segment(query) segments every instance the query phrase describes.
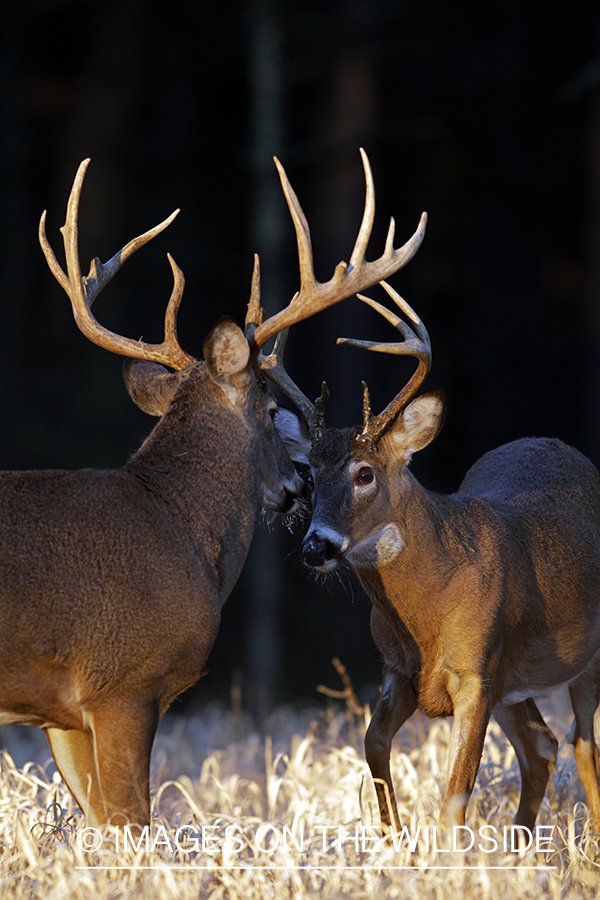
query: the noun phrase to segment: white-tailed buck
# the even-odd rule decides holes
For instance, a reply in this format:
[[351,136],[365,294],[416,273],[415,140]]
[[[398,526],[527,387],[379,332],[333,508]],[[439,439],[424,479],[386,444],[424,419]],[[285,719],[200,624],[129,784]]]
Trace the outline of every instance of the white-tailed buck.
[[264,375],[285,385],[288,380],[274,354],[262,357],[262,347],[283,329],[390,275],[408,260],[421,240],[425,222],[404,247],[394,251],[392,234],[380,259],[370,264],[363,259],[372,223],[373,189],[366,157],[367,198],[364,216],[350,264],[339,263],[330,282],[321,284],[314,278],[308,226],[282,167],[276,163],[298,236],[301,291],[289,306],[263,322],[257,257],[244,333],[230,318],[221,319],[204,343],[204,362],[193,359],[178,344],[175,320],[184,285],[182,273],[169,256],[175,282],[165,318],[165,341],[149,345],[111,333],[97,322],[90,309],[97,295],[131,254],[165,228],[176,215],[129,243],[106,264],[94,259],[87,277],[82,277],[78,255],[78,205],[88,159],[78,169],[69,200],[63,233],[67,274],[61,269],[45,235],[45,213],[40,224],[40,240],[50,269],[70,298],[77,325],[90,340],[125,357],[125,382],[133,400],[145,411],[162,418],[127,464],[115,470],[0,472],[0,723],[34,724],[45,729],[56,764],[90,824],[136,822],[143,826],[150,821],[149,772],[151,748],[158,721],[174,698],[199,678],[216,636],[222,607],[241,570],[263,507],[289,515],[298,507],[305,487],[284,447],[302,440],[297,417],[278,408],[266,386]]
[[488,722],[493,714],[514,747],[521,769],[522,789],[515,823],[532,829],[556,758],[557,743],[533,700],[540,691],[567,683],[575,716],[570,736],[596,831],[600,831],[598,752],[592,722],[600,696],[600,480],[596,469],[580,452],[554,439],[524,439],[503,446],[485,455],[469,470],[457,493],[442,497],[423,488],[407,468],[413,453],[429,444],[441,428],[445,397],[435,390],[415,396],[431,365],[430,341],[421,320],[400,296],[383,284],[411,325],[377,302],[361,297],[398,329],[405,340],[385,344],[341,338],[339,342],[380,352],[411,355],[419,360],[416,372],[382,413],[373,416],[365,385],[362,428],[326,429],[319,411],[309,457],[313,515],[302,549],[306,564],[326,572],[348,561],[372,601],[371,627],[384,661],[382,692],[365,737],[366,757],[375,781],[384,832],[400,828],[389,765],[392,738],[417,708],[428,716],[454,716],[450,741],[447,784],[440,818],[445,825],[462,825],[479,766]]

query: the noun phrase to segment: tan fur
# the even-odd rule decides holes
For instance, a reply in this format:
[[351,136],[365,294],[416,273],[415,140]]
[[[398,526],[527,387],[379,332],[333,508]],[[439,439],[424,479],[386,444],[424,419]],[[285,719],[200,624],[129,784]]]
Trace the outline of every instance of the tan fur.
[[[304,542],[307,563],[327,569],[345,558],[351,563],[373,604],[371,623],[374,638],[384,658],[383,690],[366,735],[366,756],[376,783],[384,830],[400,828],[389,768],[390,743],[399,727],[419,707],[427,716],[454,715],[442,820],[447,824],[464,824],[466,807],[478,770],[487,724],[493,712],[515,748],[522,773],[522,796],[515,823],[533,827],[556,756],[557,743],[532,700],[540,691],[568,682],[576,721],[571,737],[596,830],[600,830],[600,792],[598,786],[598,756],[593,733],[593,717],[600,698],[600,479],[594,466],[578,452],[556,440],[528,439],[508,444],[484,456],[468,472],[457,494],[439,497],[421,487],[405,466],[411,455],[435,437],[444,411],[438,395],[431,393],[413,400],[376,445],[363,443],[353,432],[329,430],[310,455],[314,486],[312,523]],[[391,554],[388,541],[380,554],[375,538],[394,528],[398,536]]]
[[294,507],[305,490],[273,425],[275,404],[246,348],[246,365],[238,351],[245,339],[239,328],[228,319],[217,326],[217,347],[208,339],[210,362],[219,368],[217,381],[203,361],[172,374],[155,363],[126,361],[127,384],[145,408],[165,414],[127,465],[115,470],[0,472],[0,720],[24,722],[44,727],[59,770],[91,824],[131,822],[147,825],[150,815],[149,778],[150,753],[157,723],[173,699],[200,677],[217,633],[222,606],[240,573],[263,505],[285,513]]

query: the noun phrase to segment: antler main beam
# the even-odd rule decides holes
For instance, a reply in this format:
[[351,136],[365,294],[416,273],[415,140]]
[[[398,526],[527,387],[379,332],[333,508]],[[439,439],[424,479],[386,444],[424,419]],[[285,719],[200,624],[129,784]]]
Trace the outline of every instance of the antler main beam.
[[76,323],[87,338],[98,345],[112,352],[129,357],[154,361],[179,370],[196,361],[183,350],[177,340],[176,318],[183,292],[185,281],[183,274],[171,256],[167,254],[173,274],[174,284],[165,317],[165,338],[161,344],[151,344],[127,338],[110,331],[98,323],[91,311],[91,306],[99,293],[133,253],[165,229],[179,213],[177,209],[161,223],[128,243],[105,264],[97,258],[93,260],[87,277],[82,278],[78,250],[78,216],[80,196],[85,175],[90,158],[81,163],[76,174],[69,198],[65,224],[60,230],[63,236],[67,269],[67,274],[63,271],[48,241],[45,230],[46,210],[42,213],[39,229],[39,240],[48,264],[53,274],[70,298]]

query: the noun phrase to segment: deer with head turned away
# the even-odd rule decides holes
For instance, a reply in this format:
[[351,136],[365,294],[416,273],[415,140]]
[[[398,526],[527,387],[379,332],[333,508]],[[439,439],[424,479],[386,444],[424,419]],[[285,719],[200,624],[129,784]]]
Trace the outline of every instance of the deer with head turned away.
[[[453,716],[446,785],[440,820],[447,826],[462,825],[478,770],[488,723],[492,714],[515,748],[523,784],[515,824],[533,828],[555,760],[558,743],[542,717],[533,698],[552,687],[567,684],[575,718],[569,735],[596,832],[600,830],[599,765],[592,720],[600,697],[600,480],[595,466],[578,451],[554,439],[521,439],[489,452],[471,467],[455,495],[441,496],[423,488],[409,471],[410,457],[433,441],[443,422],[445,397],[435,389],[416,395],[432,363],[430,341],[422,321],[401,296],[383,283],[404,318],[376,301],[358,295],[397,328],[403,338],[388,344],[342,338],[337,342],[374,351],[415,357],[419,367],[381,414],[372,415],[367,385],[363,385],[363,426],[344,429],[325,428],[322,406],[316,410],[309,455],[295,457],[309,464],[313,516],[302,547],[305,564],[326,573],[348,562],[372,601],[371,631],[384,660],[382,690],[365,738],[366,758],[375,782],[384,833],[401,829],[390,773],[391,742],[401,726],[418,708],[428,717]],[[297,388],[299,409],[309,403]]]
[[[340,262],[329,282],[320,283],[314,278],[308,226],[282,166],[276,161],[297,234],[302,289],[287,307],[266,320],[261,309],[258,257],[255,264],[244,333],[229,317],[220,320],[204,342],[204,361],[197,361],[179,347],[175,320],[184,285],[183,274],[169,255],[175,285],[166,312],[164,342],[152,345],[114,334],[98,323],[91,310],[95,298],[131,255],[170,224],[175,215],[129,243],[105,264],[94,258],[87,277],[82,277],[78,251],[78,207],[88,159],[80,165],[69,198],[63,234],[67,272],[61,268],[45,235],[45,212],[40,223],[40,240],[49,268],[70,298],[76,324],[90,341],[125,357],[124,378],[133,401],[160,421],[126,464],[115,470],[0,472],[0,614],[2,645],[0,660],[0,723],[29,724],[44,728],[59,771],[91,825],[132,822],[144,826],[150,822],[149,772],[151,749],[157,724],[173,699],[200,677],[216,636],[221,609],[241,570],[263,507],[291,516],[301,503],[306,489],[286,449],[303,441],[298,417],[278,407],[266,385],[265,376],[285,387],[289,380],[277,361],[285,340],[285,329],[396,271],[409,259],[421,240],[425,222],[405,245],[395,250],[391,239],[378,261],[363,260],[372,222],[372,181],[366,157],[367,198],[351,266]],[[274,352],[263,356],[262,347],[279,334]]]

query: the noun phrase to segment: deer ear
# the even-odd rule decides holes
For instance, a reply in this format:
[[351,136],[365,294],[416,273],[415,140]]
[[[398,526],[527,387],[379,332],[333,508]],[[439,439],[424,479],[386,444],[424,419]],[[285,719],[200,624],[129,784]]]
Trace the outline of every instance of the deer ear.
[[153,416],[162,416],[167,410],[180,383],[182,371],[170,372],[160,364],[145,360],[126,358],[123,367],[123,375],[127,389],[132,399],[140,409]]
[[278,406],[274,421],[276,430],[293,462],[308,464],[311,445],[306,421],[289,410]]
[[219,321],[205,340],[203,349],[204,357],[208,372],[213,381],[227,392],[232,389],[237,390],[243,387],[252,376],[249,368],[250,352],[250,347],[242,331],[236,323],[229,317],[224,317]]
[[408,460],[412,454],[424,448],[435,438],[442,426],[445,412],[445,395],[441,391],[433,390],[425,393],[412,400],[402,412],[392,427],[381,440],[391,441],[396,452],[401,452]]

